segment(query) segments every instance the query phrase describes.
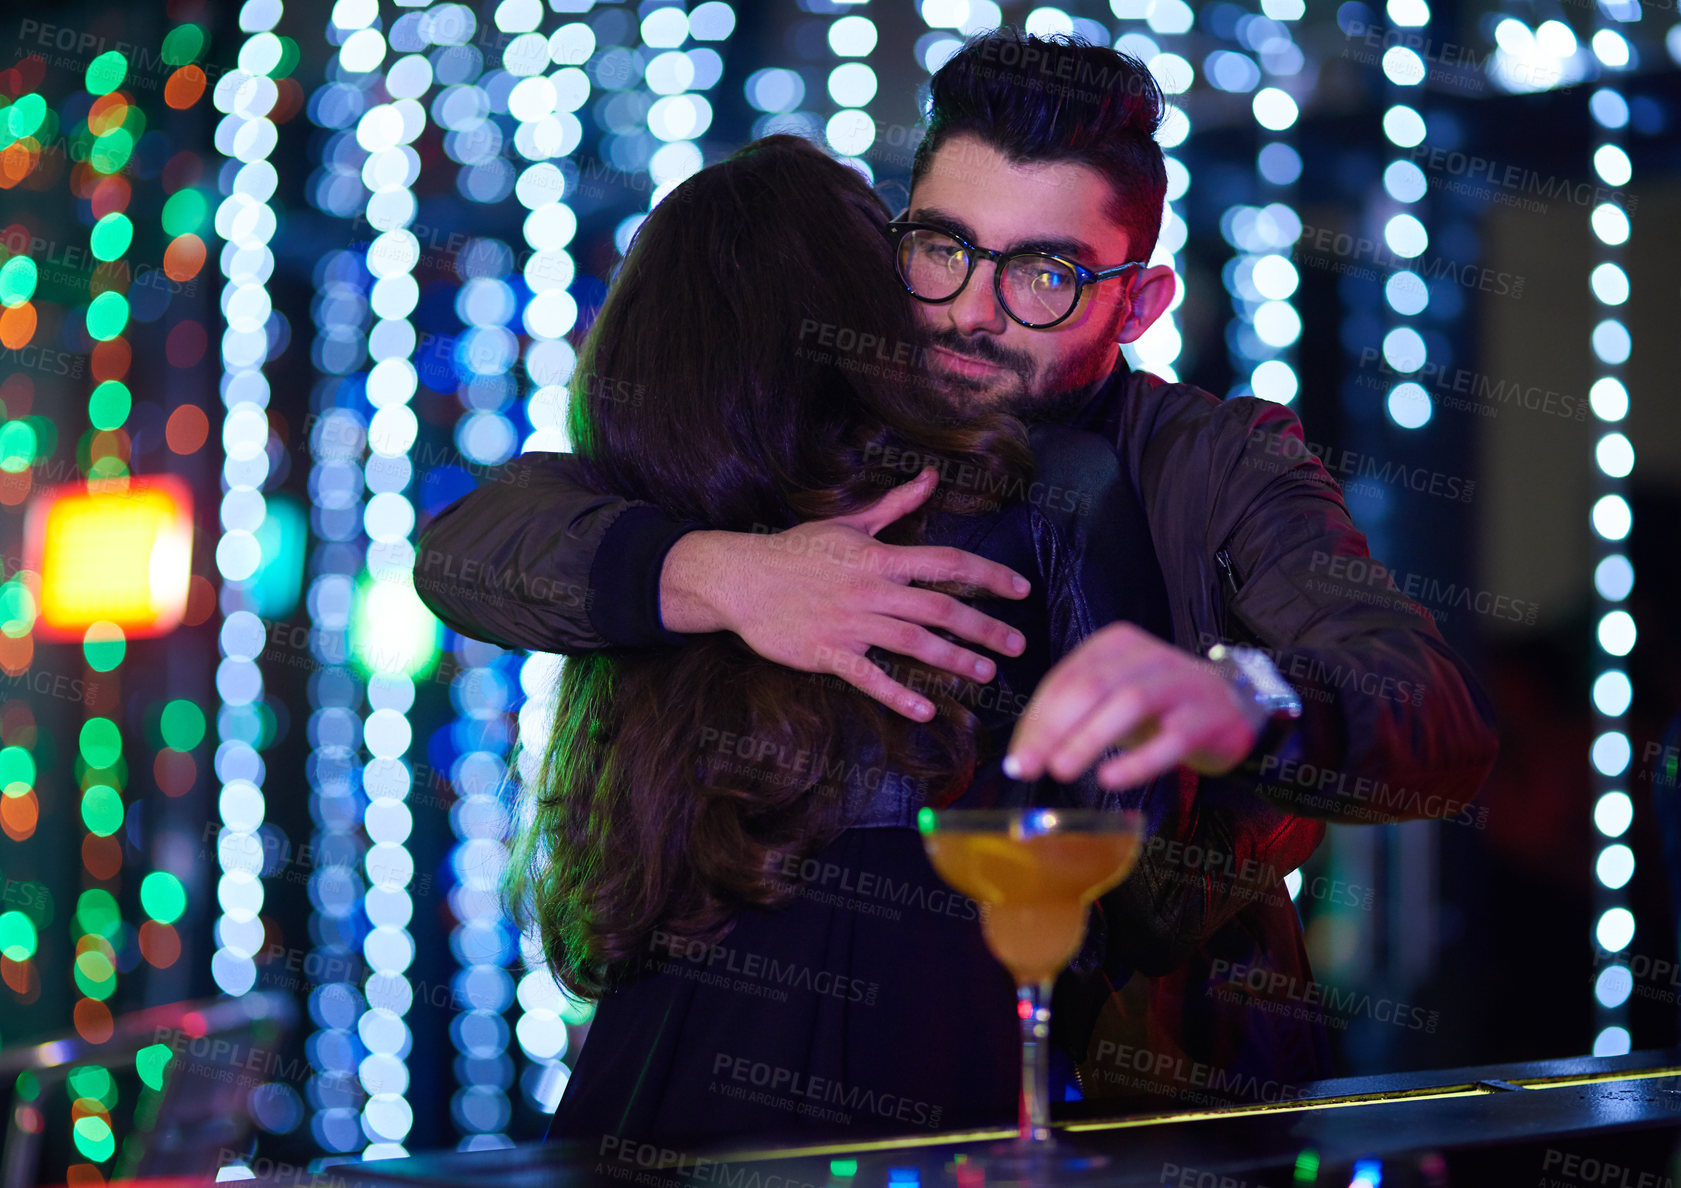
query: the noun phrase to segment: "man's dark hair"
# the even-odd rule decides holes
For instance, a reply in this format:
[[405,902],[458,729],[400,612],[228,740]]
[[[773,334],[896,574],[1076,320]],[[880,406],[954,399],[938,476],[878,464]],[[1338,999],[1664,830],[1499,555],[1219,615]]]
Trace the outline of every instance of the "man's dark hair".
[[972,37],[932,78],[928,129],[913,158],[912,186],[924,176],[935,154],[952,136],[976,135],[1014,163],[1075,161],[1098,170],[1111,184],[1111,200],[1106,213],[1128,232],[1130,259],[1147,262],[1159,234],[1166,184],[1164,156],[1154,137],[1162,118],[1164,99],[1158,83],[1142,63],[1129,55],[1067,35],[1044,38],[1006,27]]

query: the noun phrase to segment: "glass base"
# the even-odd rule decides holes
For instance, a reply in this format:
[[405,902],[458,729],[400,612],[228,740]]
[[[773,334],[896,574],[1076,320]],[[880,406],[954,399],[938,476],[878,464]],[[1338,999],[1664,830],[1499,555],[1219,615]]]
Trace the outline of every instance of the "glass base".
[[1086,1174],[1098,1172],[1111,1162],[1107,1155],[1087,1149],[1053,1134],[1051,1138],[1030,1142],[1019,1138],[995,1144],[963,1156],[946,1165],[948,1180],[961,1188],[979,1188],[997,1185],[1048,1185],[1081,1180]]

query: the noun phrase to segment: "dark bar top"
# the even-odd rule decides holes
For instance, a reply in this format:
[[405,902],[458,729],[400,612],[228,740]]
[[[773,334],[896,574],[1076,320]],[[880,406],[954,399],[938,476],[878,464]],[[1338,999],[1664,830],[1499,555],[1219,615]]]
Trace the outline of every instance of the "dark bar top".
[[[1291,1101],[1116,1118],[1102,1118],[1092,1102],[1057,1109],[1062,1138],[1098,1158],[1094,1167],[1057,1176],[1057,1182],[1221,1188],[1350,1184],[1359,1169],[1373,1187],[1372,1170],[1380,1171],[1383,1188],[1506,1185],[1547,1188],[1669,1188],[1681,1179],[1676,1143],[1681,1137],[1681,1053],[1681,1048],[1602,1058],[1587,1057],[1320,1081]],[[869,1188],[943,1184],[965,1188],[1010,1181],[978,1171],[972,1159],[1012,1133],[1000,1130],[822,1145],[766,1144],[683,1149],[606,1137],[595,1143],[532,1144],[496,1151],[438,1153],[331,1168],[332,1182],[357,1188],[435,1185],[517,1188],[571,1184],[726,1185],[732,1188]]]

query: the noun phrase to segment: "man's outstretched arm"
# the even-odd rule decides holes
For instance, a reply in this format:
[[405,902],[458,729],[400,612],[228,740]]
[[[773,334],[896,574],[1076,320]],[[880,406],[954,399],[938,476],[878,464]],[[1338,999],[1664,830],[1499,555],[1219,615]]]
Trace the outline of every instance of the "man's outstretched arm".
[[497,471],[484,485],[443,509],[421,533],[415,571],[417,593],[448,627],[505,646],[566,653],[680,643],[686,634],[733,630],[758,654],[792,668],[835,675],[909,717],[925,719],[934,712],[929,701],[891,679],[865,655],[873,647],[913,657],[952,674],[990,680],[994,662],[935,631],[1002,654],[1018,655],[1026,645],[1017,632],[956,598],[911,583],[961,582],[1006,598],[1021,598],[1029,589],[1026,578],[982,557],[941,546],[893,546],[874,540],[875,535],[925,501],[936,488],[932,469],[855,514],[764,534],[709,531],[675,520],[653,506],[591,491],[571,455],[533,452]]
[[416,593],[446,626],[462,634],[510,647],[571,654],[615,646],[649,646],[682,641],[660,624],[657,583],[646,580],[650,572],[656,575],[673,543],[691,528],[650,505],[594,492],[583,484],[576,459],[567,454],[529,453],[495,471],[478,488],[439,511],[420,534],[415,567]]

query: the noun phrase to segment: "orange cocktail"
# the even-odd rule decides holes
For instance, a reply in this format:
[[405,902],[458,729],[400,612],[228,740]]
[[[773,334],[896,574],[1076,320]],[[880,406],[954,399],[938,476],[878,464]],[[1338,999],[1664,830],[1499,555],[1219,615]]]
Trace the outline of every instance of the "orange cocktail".
[[982,905],[982,933],[990,951],[1010,971],[1017,985],[1018,1014],[1022,1022],[1023,1072],[1018,1143],[1040,1149],[1049,1142],[1048,1063],[1049,1002],[1053,981],[1080,947],[1091,902],[1127,877],[1137,860],[1143,823],[1140,813],[1050,809],[936,811],[924,807],[917,819],[927,854],[940,878]]
[[1131,871],[1140,844],[1137,830],[1116,813],[1104,815],[1114,829],[1089,832],[1054,831],[1019,837],[999,830],[968,830],[957,822],[926,836],[925,843],[931,862],[943,881],[989,907],[981,920],[988,947],[1020,984],[1053,980],[1072,958],[1083,940],[1088,908],[1095,898],[1120,882]]

